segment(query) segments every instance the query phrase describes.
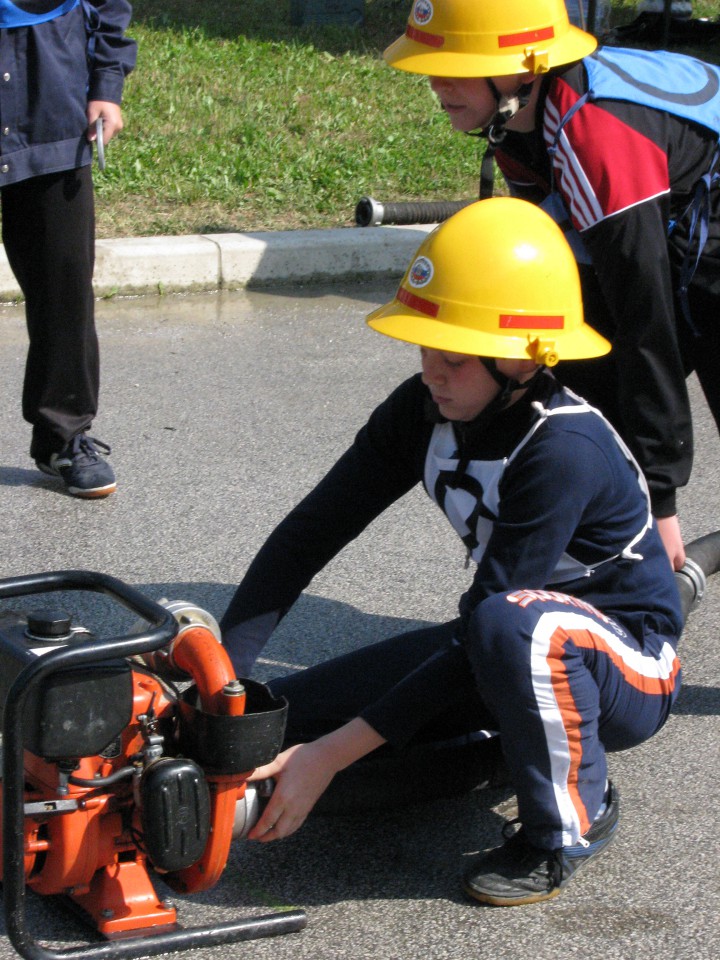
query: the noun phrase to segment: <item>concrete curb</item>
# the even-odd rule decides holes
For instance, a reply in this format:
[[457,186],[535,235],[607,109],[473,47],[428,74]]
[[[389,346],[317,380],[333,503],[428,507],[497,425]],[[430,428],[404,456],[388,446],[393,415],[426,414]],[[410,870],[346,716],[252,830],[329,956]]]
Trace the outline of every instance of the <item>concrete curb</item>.
[[[182,237],[153,237],[96,241],[95,296],[102,297],[207,291],[288,284],[400,276],[432,225],[417,225],[237,234],[193,235]],[[21,298],[21,292],[9,266],[4,250],[0,246],[0,300],[7,302]]]

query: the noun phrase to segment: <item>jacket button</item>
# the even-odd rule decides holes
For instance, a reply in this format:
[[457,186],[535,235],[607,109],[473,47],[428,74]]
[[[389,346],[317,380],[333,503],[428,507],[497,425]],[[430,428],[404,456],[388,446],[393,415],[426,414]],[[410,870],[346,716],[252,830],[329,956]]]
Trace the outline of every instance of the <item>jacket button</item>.
[[9,165],[7,164],[2,164],[2,166],[0,166],[0,173],[7,173],[9,170]]
[[7,73],[7,72],[3,74],[3,79],[6,83],[7,82],[11,79],[11,77],[10,73]]

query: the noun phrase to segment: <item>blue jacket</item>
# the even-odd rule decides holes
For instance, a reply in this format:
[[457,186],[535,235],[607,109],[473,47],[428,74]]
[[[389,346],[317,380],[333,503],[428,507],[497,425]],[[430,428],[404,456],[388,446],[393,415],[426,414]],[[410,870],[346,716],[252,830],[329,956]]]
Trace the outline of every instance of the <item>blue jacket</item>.
[[[404,382],[375,410],[350,447],[312,491],[278,525],[253,560],[222,618],[223,642],[241,676],[249,676],[253,663],[278,623],[318,573],[385,510],[420,483],[447,516],[477,565],[470,588],[458,601],[463,621],[488,597],[519,589],[557,589],[597,608],[621,624],[643,647],[646,639],[661,635],[674,644],[683,627],[676,584],[656,527],[647,528],[649,504],[638,475],[601,416],[585,410],[548,372],[542,373],[519,401],[487,420],[481,414],[473,423],[444,423],[419,374]],[[388,699],[361,714],[374,728],[395,743],[403,742],[396,710]],[[398,562],[399,576],[415,576],[411,557]],[[544,417],[547,411],[574,406],[579,413]],[[417,700],[406,718],[423,715]]]
[[[128,0],[86,0],[68,12],[54,19],[30,26],[0,29],[0,187],[35,176],[81,167],[92,162],[92,147],[86,139],[88,100],[102,100],[120,104],[125,78],[135,65],[137,44],[123,35],[132,15]],[[91,30],[87,22],[92,18],[95,25]]]

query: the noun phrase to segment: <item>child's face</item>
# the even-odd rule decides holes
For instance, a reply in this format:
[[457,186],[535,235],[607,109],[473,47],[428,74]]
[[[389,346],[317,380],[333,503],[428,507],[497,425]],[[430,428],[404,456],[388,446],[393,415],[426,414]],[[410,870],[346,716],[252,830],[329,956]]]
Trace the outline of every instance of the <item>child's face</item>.
[[[482,78],[429,77],[430,86],[438,98],[442,108],[448,115],[453,128],[460,132],[468,132],[487,127],[493,120],[498,110],[498,104],[487,80]],[[521,87],[528,82],[528,74],[518,74],[493,78],[493,82],[501,97],[516,95]],[[514,127],[517,122],[515,116],[507,123],[510,128]]]
[[461,132],[467,132],[485,127],[491,122],[497,111],[496,101],[486,80],[482,78],[429,77],[431,88],[439,100],[442,108],[448,115],[454,129]]
[[[443,417],[452,421],[470,421],[477,417],[500,391],[500,387],[478,357],[421,347],[422,381],[428,388]],[[498,359],[495,362],[499,372],[520,383],[530,379],[538,366],[530,359]]]
[[420,351],[422,363],[422,381],[428,388],[443,417],[453,421],[471,421],[487,406],[500,390],[499,386],[477,357],[468,355],[436,350],[422,347]]

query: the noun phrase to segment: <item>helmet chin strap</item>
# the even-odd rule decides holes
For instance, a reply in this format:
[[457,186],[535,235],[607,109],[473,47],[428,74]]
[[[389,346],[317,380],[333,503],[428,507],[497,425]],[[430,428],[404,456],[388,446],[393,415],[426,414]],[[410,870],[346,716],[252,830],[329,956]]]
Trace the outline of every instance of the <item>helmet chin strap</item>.
[[500,387],[500,391],[485,409],[483,413],[495,414],[503,409],[508,405],[515,390],[528,388],[535,379],[543,373],[544,367],[538,367],[530,378],[522,382],[503,373],[498,369],[496,358],[478,357],[481,363]]
[[505,125],[520,110],[520,102],[518,94],[501,94],[494,80],[488,76],[485,80],[495,100],[496,106],[496,112],[489,125],[482,132],[491,144],[495,144],[501,142],[505,135]]
[[[485,430],[491,426],[495,417],[509,405],[513,392],[518,389],[526,390],[545,372],[546,367],[538,367],[530,378],[522,382],[507,376],[500,371],[494,358],[479,357],[480,361],[500,387],[500,391],[470,423],[456,423],[454,428],[462,433],[469,431],[476,432]],[[465,473],[471,456],[467,453],[459,459],[455,473],[458,477]]]
[[522,109],[528,104],[532,93],[534,78],[528,82],[521,85],[517,91],[511,94],[502,94],[492,78],[486,77],[486,82],[496,102],[496,112],[487,127],[477,131],[471,131],[470,135],[487,137],[488,143],[481,165],[480,188],[479,194],[481,199],[487,199],[493,195],[494,185],[494,156],[497,148],[502,142],[506,135],[506,124]]
[[513,391],[521,386],[519,381],[504,374],[498,368],[496,359],[488,357],[478,357],[481,363],[492,377],[500,388],[500,393],[491,401],[494,411],[504,408],[508,403]]

